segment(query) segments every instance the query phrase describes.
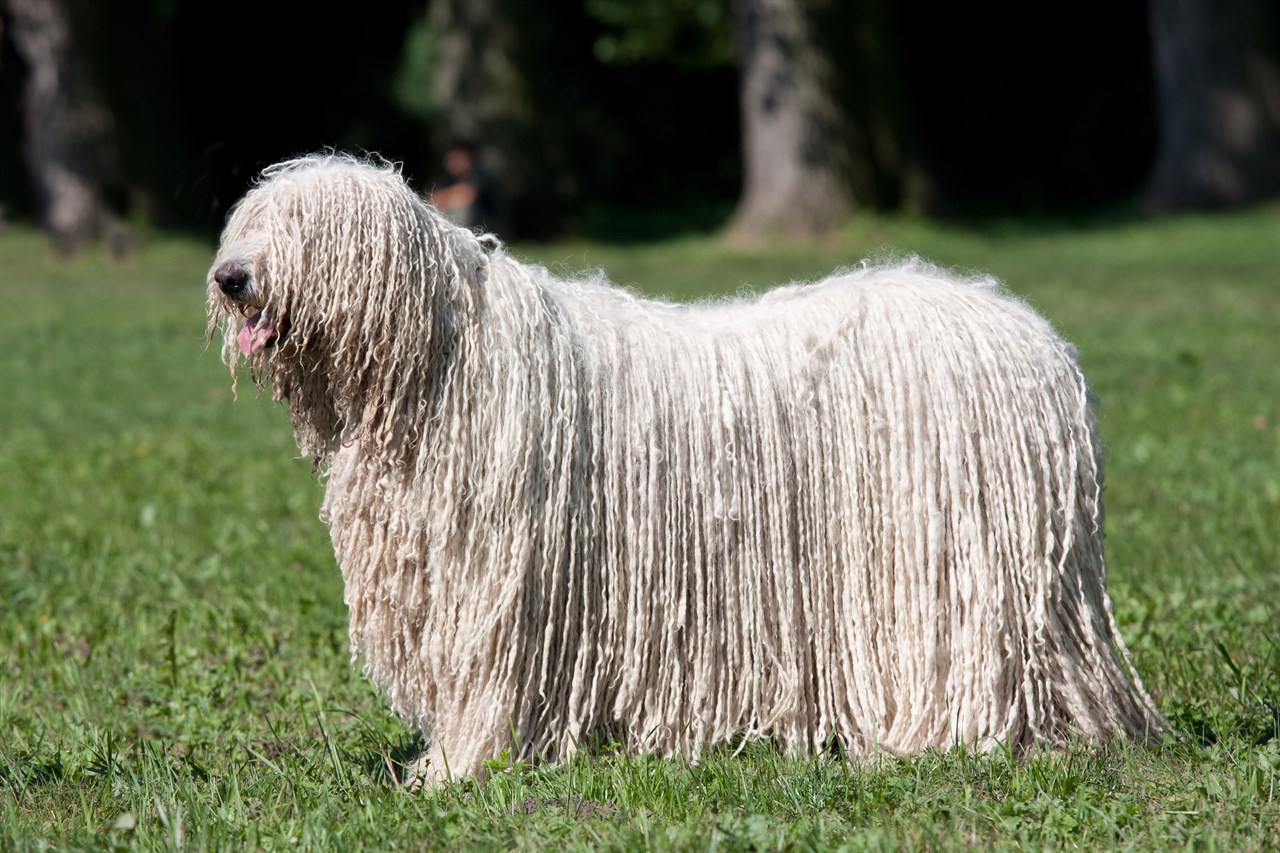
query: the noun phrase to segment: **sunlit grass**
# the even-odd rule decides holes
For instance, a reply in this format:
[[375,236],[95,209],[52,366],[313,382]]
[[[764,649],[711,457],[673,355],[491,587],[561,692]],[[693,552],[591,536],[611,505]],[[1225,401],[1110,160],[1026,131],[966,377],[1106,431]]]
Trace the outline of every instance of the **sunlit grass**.
[[39,236],[19,230],[0,237],[0,849],[140,846],[327,849],[577,847],[732,850],[939,847],[1271,848],[1280,820],[1280,613],[1280,215],[1258,213],[1076,228],[991,224],[970,230],[906,220],[862,218],[837,239],[817,246],[743,250],[700,237],[626,247],[578,243],[516,249],[561,271],[603,266],[616,281],[677,298],[731,294],[787,280],[813,278],[885,251],[917,252],[948,266],[991,271],[1043,312],[1077,345],[1098,396],[1108,459],[1108,559],[1119,623],[1148,686],[1184,736],[1161,748],[1082,748],[1028,758],[950,752],[862,765],[782,756],[767,743],[711,753],[696,764],[604,751],[559,767],[498,766],[492,778],[427,795],[396,789],[387,779],[417,743],[349,661],[341,584],[318,512],[321,489],[293,445],[284,411],[247,393],[233,403],[225,369],[204,345],[202,284],[210,247],[160,239],[123,262],[90,253],[68,262],[55,259]]

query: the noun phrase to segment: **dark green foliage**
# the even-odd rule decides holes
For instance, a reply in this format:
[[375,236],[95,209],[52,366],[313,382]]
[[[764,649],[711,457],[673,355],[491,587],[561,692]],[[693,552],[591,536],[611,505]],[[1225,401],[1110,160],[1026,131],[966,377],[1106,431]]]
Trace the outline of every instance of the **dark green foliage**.
[[734,59],[730,18],[730,2],[725,0],[585,0],[584,7],[588,15],[607,27],[595,40],[594,53],[603,62],[610,64],[629,64],[639,62],[661,62],[688,68],[729,65]]

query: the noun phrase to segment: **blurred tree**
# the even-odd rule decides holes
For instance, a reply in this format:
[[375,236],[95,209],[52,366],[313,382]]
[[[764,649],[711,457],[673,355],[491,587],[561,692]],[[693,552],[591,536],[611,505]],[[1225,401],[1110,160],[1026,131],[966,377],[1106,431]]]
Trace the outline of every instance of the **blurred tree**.
[[75,37],[69,7],[64,0],[9,0],[9,24],[12,38],[26,65],[27,77],[22,99],[24,138],[22,151],[35,186],[41,222],[68,254],[94,240],[104,237],[118,254],[129,247],[129,231],[105,203],[106,184],[119,177],[120,165],[113,120],[92,80]]
[[492,174],[512,201],[513,228],[525,235],[541,236],[556,230],[567,201],[576,194],[582,166],[574,155],[582,148],[578,138],[599,122],[586,89],[594,67],[586,18],[580,4],[546,4],[533,0],[433,0],[428,12],[434,35],[435,60],[432,76],[436,128],[441,149],[461,140],[476,146],[480,166]]
[[435,33],[426,14],[422,14],[415,19],[406,30],[404,43],[398,65],[392,78],[392,93],[396,104],[405,114],[429,125],[436,117],[436,107],[433,95],[433,83],[436,58]]
[[1145,194],[1145,206],[1158,211],[1235,205],[1280,194],[1280,68],[1276,57],[1277,23],[1275,9],[1261,0],[1150,0],[1149,8],[1157,98],[1158,144],[1156,160]]
[[[68,246],[127,221],[218,229],[226,210],[267,162],[328,147],[379,152],[397,161],[424,191],[446,145],[460,137],[478,143],[482,161],[514,194],[512,216],[521,238],[601,227],[622,238],[717,224],[737,199],[739,233],[821,231],[862,207],[903,207],[933,210],[934,181],[951,210],[1108,204],[1133,195],[1145,177],[1156,142],[1145,5],[1084,0],[1049,16],[1030,6],[937,4],[921,0],[669,0],[390,0],[373,11],[342,7],[339,15],[298,15],[296,5],[244,0],[181,3],[174,0],[0,0],[6,32],[0,50],[0,119],[18,123],[0,127],[0,195],[8,215],[30,216],[40,208]],[[1169,82],[1165,89],[1167,150],[1161,186],[1192,184],[1193,162],[1254,163],[1237,185],[1267,187],[1267,156],[1242,155],[1244,150],[1275,152],[1274,29],[1261,12],[1275,0],[1167,0],[1152,8],[1152,17],[1188,8],[1221,24],[1223,8],[1251,10],[1254,23],[1230,30],[1237,56],[1184,14],[1179,43],[1223,59],[1171,65],[1171,74],[1201,82]],[[1214,109],[1237,117],[1208,126]],[[1222,79],[1245,93],[1222,97]]]
[[884,0],[847,4],[834,0],[739,0],[733,9],[741,64],[741,97],[744,179],[742,195],[730,229],[733,235],[747,240],[769,231],[797,236],[823,233],[839,223],[858,207],[921,206],[927,203],[928,181],[913,152],[897,51],[893,47],[892,2]]
[[742,78],[740,100],[743,122],[744,185],[740,202],[730,230],[743,238],[774,230],[790,234],[810,234],[827,230],[847,217],[855,207],[852,191],[852,151],[846,143],[852,132],[849,117],[841,105],[839,73],[832,58],[819,49],[816,14],[806,14],[801,0],[740,0],[735,9]]

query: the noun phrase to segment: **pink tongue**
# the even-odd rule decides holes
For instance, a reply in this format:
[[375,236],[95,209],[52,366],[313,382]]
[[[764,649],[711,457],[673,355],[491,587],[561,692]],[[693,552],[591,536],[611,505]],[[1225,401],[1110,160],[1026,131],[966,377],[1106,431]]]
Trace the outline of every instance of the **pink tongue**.
[[240,350],[246,357],[259,350],[273,339],[276,333],[274,325],[270,320],[263,317],[262,312],[259,312],[247,319],[244,326],[237,336],[237,341]]

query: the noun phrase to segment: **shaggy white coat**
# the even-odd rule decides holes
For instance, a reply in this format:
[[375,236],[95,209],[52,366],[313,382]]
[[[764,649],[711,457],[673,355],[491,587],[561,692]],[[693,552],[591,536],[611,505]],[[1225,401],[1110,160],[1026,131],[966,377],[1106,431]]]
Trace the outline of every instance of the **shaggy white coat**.
[[[550,761],[598,741],[683,755],[744,737],[772,737],[784,750],[815,751],[834,741],[851,753],[913,754],[927,747],[1053,744],[1074,737],[1155,739],[1166,725],[1129,664],[1105,588],[1099,445],[1087,386],[1072,350],[1039,315],[985,278],[962,280],[918,261],[841,272],[819,283],[784,286],[755,298],[685,305],[641,298],[598,277],[567,281],[510,257],[498,242],[453,226],[409,189],[395,169],[340,157],[313,157],[273,166],[230,216],[209,280],[210,332],[221,325],[231,368],[242,360],[289,405],[300,447],[329,472],[323,510],[345,582],[352,647],[399,715],[423,728],[431,747],[418,765],[432,780],[477,772],[498,753]],[[238,299],[225,298],[212,276],[226,262],[243,266],[250,282]]]

